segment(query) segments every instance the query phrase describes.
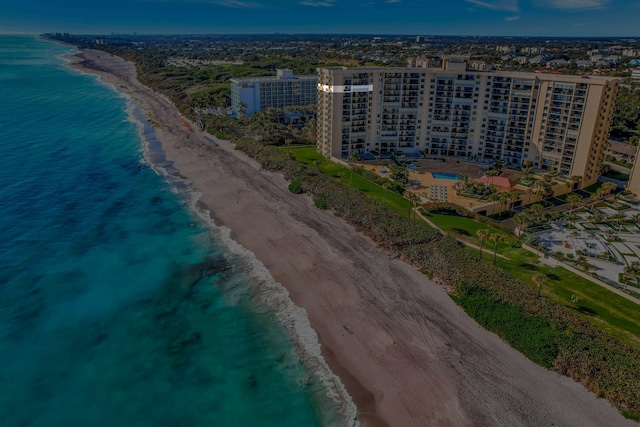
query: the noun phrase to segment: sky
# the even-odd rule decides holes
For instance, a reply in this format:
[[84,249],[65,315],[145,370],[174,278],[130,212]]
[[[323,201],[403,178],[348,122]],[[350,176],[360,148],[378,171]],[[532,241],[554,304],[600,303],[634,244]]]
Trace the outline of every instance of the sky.
[[620,36],[633,37],[640,36],[640,0],[184,0],[0,0],[0,33],[22,33],[65,32],[80,34],[136,33],[141,34],[185,34],[328,33],[434,35],[522,36],[556,36],[571,37]]

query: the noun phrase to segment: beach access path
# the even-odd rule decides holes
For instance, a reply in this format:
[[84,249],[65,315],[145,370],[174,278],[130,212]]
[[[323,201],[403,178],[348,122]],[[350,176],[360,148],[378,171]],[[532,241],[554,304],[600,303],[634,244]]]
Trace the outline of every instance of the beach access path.
[[623,418],[613,407],[570,379],[536,365],[511,348],[495,335],[481,328],[452,301],[443,289],[410,266],[379,249],[368,239],[331,213],[317,209],[309,197],[291,194],[282,176],[267,171],[222,140],[216,148],[197,131],[191,132],[178,120],[179,112],[169,101],[138,82],[133,64],[100,51],[82,50],[78,67],[96,74],[130,94],[153,123],[167,159],[201,193],[200,204],[209,209],[216,223],[231,228],[233,239],[254,253],[275,279],[287,289],[294,303],[307,311],[312,326],[318,333],[327,363],[343,382],[359,409],[358,420],[365,426],[415,427],[420,426],[623,426],[636,424]]

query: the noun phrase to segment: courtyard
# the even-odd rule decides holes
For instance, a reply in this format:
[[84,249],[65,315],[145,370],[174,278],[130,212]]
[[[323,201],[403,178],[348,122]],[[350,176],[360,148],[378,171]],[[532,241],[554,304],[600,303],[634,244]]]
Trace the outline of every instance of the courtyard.
[[[466,175],[470,183],[476,183],[484,176],[486,171],[490,169],[490,164],[474,163],[454,159],[450,160],[443,159],[435,160],[413,159],[406,165],[408,172],[409,188],[425,201],[434,201],[454,203],[472,209],[490,203],[487,197],[466,197],[458,194],[457,187]],[[495,177],[493,185],[501,191],[516,190],[524,196],[527,188],[515,185],[515,180],[521,177],[523,173],[510,169],[504,169],[500,177]],[[369,170],[373,170],[382,177],[388,177],[389,171],[388,162],[363,162],[362,166]],[[505,178],[514,185],[510,188],[499,187],[500,179],[505,182]]]
[[640,205],[623,204],[615,202],[613,204],[601,203],[588,210],[579,211],[575,213],[575,218],[570,222],[563,218],[550,223],[550,228],[537,233],[540,239],[540,244],[548,248],[549,252],[562,261],[572,263],[580,257],[584,259],[593,266],[592,270],[601,280],[619,287],[627,287],[636,292],[640,293],[640,288],[637,276],[625,274],[625,268],[640,262],[640,225],[638,221],[640,214]]

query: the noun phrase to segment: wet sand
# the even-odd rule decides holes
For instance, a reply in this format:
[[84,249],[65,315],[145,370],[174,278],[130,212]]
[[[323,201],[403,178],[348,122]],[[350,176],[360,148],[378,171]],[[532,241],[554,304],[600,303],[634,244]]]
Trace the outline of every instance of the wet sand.
[[318,334],[326,361],[343,382],[358,408],[358,419],[364,426],[568,426],[637,425],[625,419],[610,405],[571,380],[536,365],[511,348],[495,335],[482,329],[457,306],[442,289],[410,266],[380,250],[368,239],[329,212],[316,209],[309,197],[291,194],[282,176],[262,170],[258,164],[235,150],[228,142],[220,141],[217,148],[206,142],[200,132],[190,132],[178,119],[178,111],[169,101],[138,82],[133,64],[99,51],[84,50],[77,67],[95,74],[130,94],[153,123],[167,159],[201,193],[199,204],[209,210],[215,223],[231,229],[233,239],[256,255],[275,279],[287,289],[294,303],[306,310],[311,324]]

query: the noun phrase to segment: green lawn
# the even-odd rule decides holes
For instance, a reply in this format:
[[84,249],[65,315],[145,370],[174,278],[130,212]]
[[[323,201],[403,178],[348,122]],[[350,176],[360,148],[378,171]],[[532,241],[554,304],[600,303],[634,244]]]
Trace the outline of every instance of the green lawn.
[[285,148],[282,150],[291,152],[297,160],[310,166],[316,167],[314,161],[319,161],[318,169],[326,175],[331,177],[337,181],[340,181],[339,173],[344,171],[345,175],[342,179],[342,184],[359,190],[368,196],[391,207],[402,215],[408,215],[410,206],[409,200],[392,191],[387,190],[385,195],[385,189],[355,173],[348,168],[332,161],[326,158],[316,151],[315,147],[295,147],[291,148]]
[[[633,346],[640,348],[640,306],[562,267],[552,267],[539,263],[536,255],[522,249],[509,249],[504,254],[508,260],[498,258],[497,264],[504,271],[514,277],[533,286],[532,276],[539,272],[548,276],[550,281],[543,291],[544,294],[586,318],[595,325]],[[579,298],[576,304],[571,301],[572,295]]]
[[606,177],[617,180],[627,182],[629,181],[630,175],[628,174],[612,170],[605,175]]
[[591,193],[595,193],[597,189],[601,187],[602,186],[602,182],[598,182],[596,183],[591,185],[581,190]]
[[623,167],[628,169],[632,169],[633,165],[631,164],[627,164],[626,161],[620,161],[613,159],[608,159],[610,160],[605,159],[605,162],[612,163]]
[[[511,248],[512,243],[516,240],[515,236],[491,228],[490,225],[479,222],[473,219],[454,215],[429,213],[422,214],[445,232],[460,240],[480,246],[480,239],[476,234],[478,230],[483,229],[489,230],[490,234],[500,234],[504,236],[505,240],[498,245],[498,253],[501,253]],[[484,249],[492,253],[494,247],[494,243],[486,237],[484,244]]]

